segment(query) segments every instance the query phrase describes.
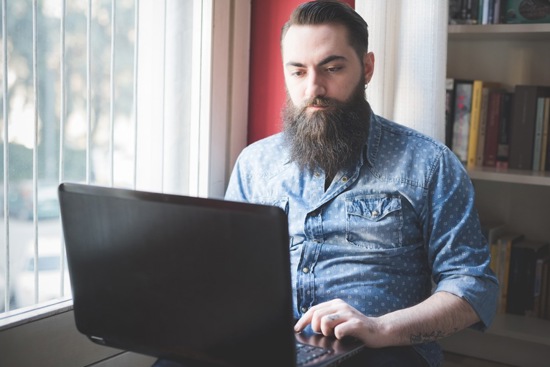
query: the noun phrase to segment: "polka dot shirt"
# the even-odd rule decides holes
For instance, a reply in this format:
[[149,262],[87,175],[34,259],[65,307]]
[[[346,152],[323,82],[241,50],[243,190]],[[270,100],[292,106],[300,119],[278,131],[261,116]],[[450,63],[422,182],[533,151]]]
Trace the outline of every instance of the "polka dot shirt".
[[[452,152],[442,144],[413,130],[372,114],[369,137],[362,154],[355,167],[338,173],[326,191],[324,171],[306,173],[289,161],[287,148],[282,134],[271,136],[245,148],[238,159],[226,193],[226,199],[279,206],[287,213],[289,222],[291,265],[295,318],[299,317],[313,305],[339,297],[367,315],[376,316],[414,305],[429,297],[433,291],[446,291],[466,299],[480,316],[481,323],[475,326],[483,329],[489,325],[494,315],[498,286],[489,266],[489,248],[481,232],[477,213],[474,207],[474,191],[470,180],[463,166]],[[435,342],[417,346],[418,351],[433,365],[440,365],[441,351]]]

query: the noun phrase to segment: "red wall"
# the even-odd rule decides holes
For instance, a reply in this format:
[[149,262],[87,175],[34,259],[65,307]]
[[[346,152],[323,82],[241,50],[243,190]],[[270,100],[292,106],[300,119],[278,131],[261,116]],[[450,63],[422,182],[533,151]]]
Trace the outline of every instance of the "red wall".
[[[248,137],[248,144],[280,131],[281,127],[280,114],[285,101],[285,92],[282,63],[280,51],[280,30],[294,8],[305,0],[252,0],[251,5],[250,82],[249,88]],[[355,0],[343,0],[354,7]]]

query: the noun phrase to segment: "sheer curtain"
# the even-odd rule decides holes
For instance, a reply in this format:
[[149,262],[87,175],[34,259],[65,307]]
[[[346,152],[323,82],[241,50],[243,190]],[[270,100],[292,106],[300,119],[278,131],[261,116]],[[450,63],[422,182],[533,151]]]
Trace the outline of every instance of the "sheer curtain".
[[357,0],[355,8],[369,24],[369,46],[375,55],[375,70],[374,75],[367,89],[367,97],[376,113],[399,123],[413,128],[444,142],[445,126],[445,85],[446,69],[448,1],[434,0],[413,1],[409,0]]

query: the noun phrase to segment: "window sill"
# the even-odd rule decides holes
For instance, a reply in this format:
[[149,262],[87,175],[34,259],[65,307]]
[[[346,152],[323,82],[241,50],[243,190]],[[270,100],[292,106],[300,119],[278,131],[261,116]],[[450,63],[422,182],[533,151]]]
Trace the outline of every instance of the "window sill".
[[72,299],[63,299],[41,304],[37,306],[32,306],[11,311],[0,314],[0,331],[2,331],[28,323],[60,314],[66,312],[71,311],[73,307]]
[[72,300],[67,299],[60,301],[42,304],[31,308],[16,310],[0,315],[0,366],[40,366],[45,367],[68,366],[100,366],[104,367],[117,365],[122,367],[139,366],[149,366],[153,363],[138,364],[118,363],[111,359],[126,354],[120,350],[99,345],[90,341],[86,336],[78,332],[75,323]]

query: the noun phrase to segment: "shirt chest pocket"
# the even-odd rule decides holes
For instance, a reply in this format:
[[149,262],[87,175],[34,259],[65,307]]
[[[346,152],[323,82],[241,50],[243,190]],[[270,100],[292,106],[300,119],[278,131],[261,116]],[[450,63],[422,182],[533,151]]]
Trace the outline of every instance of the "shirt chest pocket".
[[346,239],[353,244],[359,246],[371,249],[388,249],[401,247],[403,242],[403,218],[401,197],[396,194],[367,194],[369,195],[354,196],[346,199],[347,228]]

